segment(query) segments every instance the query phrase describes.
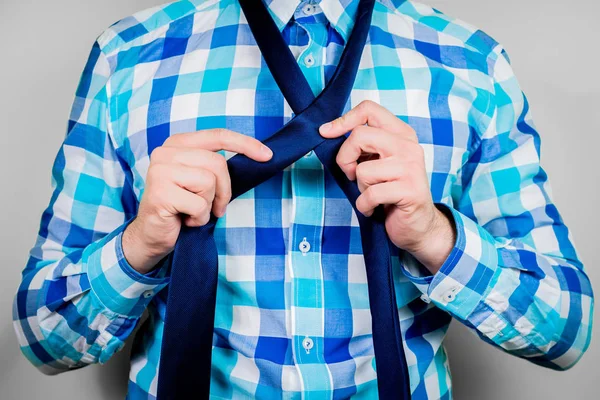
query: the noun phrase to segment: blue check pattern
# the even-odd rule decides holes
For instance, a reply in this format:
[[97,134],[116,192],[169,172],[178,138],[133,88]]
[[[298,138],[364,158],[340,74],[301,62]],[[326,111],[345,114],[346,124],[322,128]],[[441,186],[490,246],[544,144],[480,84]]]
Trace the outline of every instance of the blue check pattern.
[[[399,0],[378,0],[348,109],[367,99],[381,104],[415,129],[424,152],[433,201],[451,217],[458,233],[455,246],[438,273],[432,275],[410,254],[395,250],[393,260],[398,306],[413,399],[452,398],[450,371],[443,340],[452,316],[495,347],[546,367],[562,370],[572,367],[587,349],[591,338],[593,293],[570,232],[553,202],[548,177],[540,164],[540,138],[505,49],[485,32],[423,4]],[[145,276],[135,271],[124,258],[121,246],[122,232],[137,213],[151,152],[173,134],[222,127],[264,140],[294,116],[266,67],[236,0],[189,0],[163,4],[117,21],[95,39],[72,105],[66,136],[52,167],[53,194],[41,220],[38,238],[30,253],[14,303],[14,325],[23,354],[43,373],[54,374],[109,360],[139,325],[132,352],[128,399],[155,399],[165,305],[164,287],[170,282],[167,269],[160,266]],[[377,388],[367,284],[358,223],[351,205],[311,151],[279,174],[230,203],[214,232],[220,257],[210,397],[222,399],[259,398],[313,399],[376,398]],[[290,46],[315,94],[321,91],[334,70],[353,25],[357,0],[266,0],[269,10]]]

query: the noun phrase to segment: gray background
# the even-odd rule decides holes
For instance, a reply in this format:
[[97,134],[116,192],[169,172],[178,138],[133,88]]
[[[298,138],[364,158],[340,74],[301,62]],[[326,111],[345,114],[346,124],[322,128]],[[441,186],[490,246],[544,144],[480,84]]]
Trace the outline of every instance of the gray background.
[[[104,366],[93,366],[52,377],[37,372],[20,353],[11,323],[11,304],[28,252],[35,239],[41,213],[50,197],[50,168],[64,134],[69,111],[79,76],[95,37],[113,22],[136,11],[165,2],[157,0],[104,0],[100,2],[76,0],[36,1],[28,0],[0,0],[0,120],[1,124],[0,169],[0,249],[2,272],[0,283],[0,396],[3,400],[26,399],[118,399],[124,396],[128,373],[128,346]],[[542,165],[549,174],[555,202],[574,236],[577,249],[599,295],[598,210],[600,174],[597,170],[600,144],[600,81],[597,68],[600,58],[597,47],[600,29],[596,24],[600,9],[599,3],[592,0],[494,0],[422,0],[450,15],[465,20],[489,33],[507,48],[522,87],[529,98],[534,119],[542,138]],[[454,321],[446,344],[450,357],[456,399],[577,399],[596,398],[600,372],[597,361],[600,356],[599,330],[595,329],[591,347],[577,366],[566,372],[556,372],[538,367],[493,349]]]

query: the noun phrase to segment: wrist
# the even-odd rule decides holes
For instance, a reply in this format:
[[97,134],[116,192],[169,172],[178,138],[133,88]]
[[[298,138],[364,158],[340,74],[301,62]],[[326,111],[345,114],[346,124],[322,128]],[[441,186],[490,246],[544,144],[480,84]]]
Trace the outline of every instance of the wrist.
[[136,218],[125,229],[122,236],[122,244],[123,254],[126,260],[133,269],[143,274],[149,273],[170,250],[167,249],[163,250],[158,246],[149,245],[143,238],[144,229],[140,225],[140,221]]
[[456,230],[452,216],[447,214],[445,209],[441,208],[436,205],[435,210],[435,214],[432,220],[431,228],[421,241],[419,246],[416,249],[408,251],[418,260],[433,274],[437,273],[451,252],[455,245],[456,239]]

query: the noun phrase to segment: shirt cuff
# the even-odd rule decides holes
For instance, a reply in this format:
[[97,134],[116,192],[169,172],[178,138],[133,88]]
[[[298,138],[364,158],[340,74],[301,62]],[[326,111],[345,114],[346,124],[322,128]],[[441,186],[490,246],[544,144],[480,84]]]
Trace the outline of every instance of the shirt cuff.
[[95,244],[92,245],[87,257],[84,256],[84,263],[86,267],[91,289],[103,305],[113,312],[127,317],[139,317],[156,294],[169,283],[169,278],[164,276],[164,268],[160,266],[147,274],[143,274],[137,271],[127,262],[122,249],[122,235],[130,220]]
[[403,273],[407,276],[424,295],[427,301],[431,301],[440,308],[465,321],[483,299],[498,266],[498,256],[495,238],[487,231],[470,218],[448,205],[441,203],[434,204],[451,216],[456,229],[456,240],[452,250],[436,274],[431,274],[421,262],[405,250],[399,254]]

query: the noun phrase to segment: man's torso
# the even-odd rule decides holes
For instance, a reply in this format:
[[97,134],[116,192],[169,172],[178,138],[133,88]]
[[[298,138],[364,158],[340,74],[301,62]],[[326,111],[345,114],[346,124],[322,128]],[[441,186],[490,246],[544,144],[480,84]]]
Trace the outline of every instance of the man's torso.
[[[358,224],[353,208],[312,151],[279,174],[229,204],[226,215],[218,221],[215,236],[219,253],[219,269],[211,391],[214,398],[278,397],[295,398],[337,398],[377,396],[377,388],[367,284]],[[112,75],[109,82],[110,130],[117,153],[129,169],[133,205],[142,197],[150,153],[172,134],[212,128],[226,128],[261,139],[269,137],[293,116],[264,62],[236,0],[218,1],[182,1],[144,11],[115,23],[99,41],[110,62]],[[489,55],[495,43],[485,34],[422,5],[392,0],[377,2],[370,31],[347,110],[368,99],[382,105],[414,128],[424,152],[433,201],[451,204],[461,192],[461,173],[476,139],[473,133],[489,120],[489,96],[493,89],[489,74]],[[450,374],[442,342],[450,317],[419,297],[420,293],[398,268],[399,258],[394,256],[397,300],[414,398],[450,398]],[[294,14],[296,22],[282,31],[315,94],[321,91],[338,62],[356,3],[322,1],[320,5],[273,0],[268,5],[277,22]],[[130,398],[139,398],[156,393],[157,373],[166,297],[157,295],[149,308],[150,315],[135,342],[130,377]]]

